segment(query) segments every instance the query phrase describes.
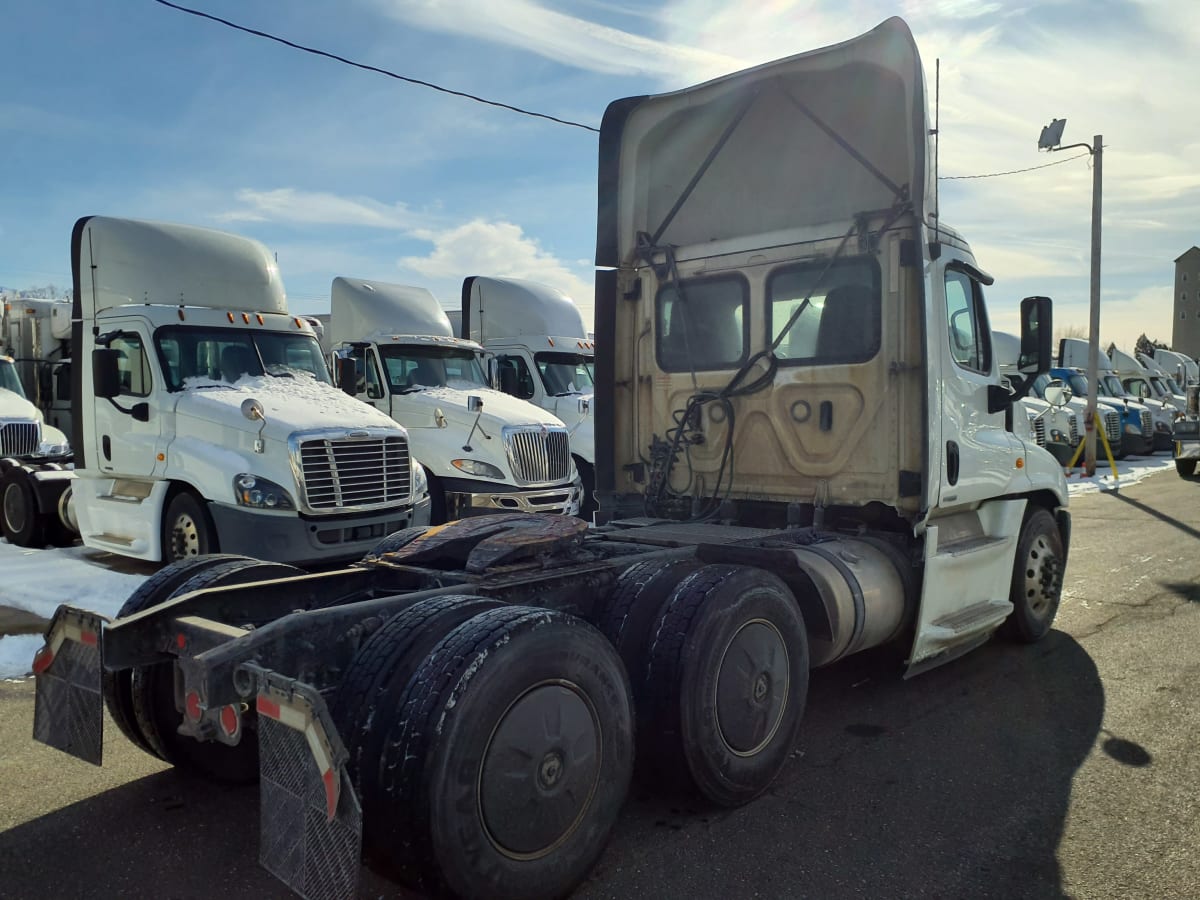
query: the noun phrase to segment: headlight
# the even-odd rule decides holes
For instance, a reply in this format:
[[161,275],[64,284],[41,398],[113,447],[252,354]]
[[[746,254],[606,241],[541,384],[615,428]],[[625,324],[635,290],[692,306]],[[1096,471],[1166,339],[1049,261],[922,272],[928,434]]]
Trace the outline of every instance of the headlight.
[[423,466],[413,459],[411,461],[411,469],[412,477],[411,479],[413,495],[419,497],[428,493],[428,478]]
[[1141,435],[1141,430],[1139,426],[1132,424],[1126,424],[1124,427],[1124,433],[1132,435]]
[[479,477],[484,477],[503,480],[505,476],[503,472],[497,467],[481,461],[469,459],[456,459],[451,461],[452,465],[461,471]]
[[66,454],[69,450],[69,444],[56,444],[44,442],[39,444],[37,455],[42,456],[61,456]]
[[292,499],[286,490],[276,483],[251,474],[244,473],[236,475],[233,481],[234,492],[238,505],[260,509],[277,509],[290,510],[295,508]]

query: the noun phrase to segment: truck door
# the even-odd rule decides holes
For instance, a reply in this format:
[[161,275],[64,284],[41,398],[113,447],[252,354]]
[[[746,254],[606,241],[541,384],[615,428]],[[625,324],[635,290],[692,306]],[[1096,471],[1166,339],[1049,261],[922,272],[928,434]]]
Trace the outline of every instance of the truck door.
[[934,284],[935,305],[927,345],[937,401],[932,404],[931,434],[941,434],[937,479],[938,496],[926,525],[924,574],[915,638],[909,661],[909,674],[943,662],[983,641],[1012,611],[1009,594],[1016,543],[1026,500],[1008,495],[1024,448],[1005,427],[1005,411],[988,412],[989,387],[1000,384],[992,351],[981,279],[973,266],[964,261],[947,263],[940,284]]
[[[111,401],[103,398],[85,398],[95,404],[95,429],[89,440],[89,460],[95,460],[97,469],[115,476],[149,476],[154,472],[160,450],[161,400],[165,388],[157,373],[148,331],[141,320],[117,320],[104,323],[102,332],[113,335],[108,345],[110,349],[118,350],[121,393]],[[134,410],[143,406],[146,415],[135,415]]]
[[354,346],[350,354],[355,360],[358,378],[356,388],[356,397],[388,414],[386,393],[374,347],[362,346]]
[[941,358],[940,422],[942,433],[939,507],[977,503],[1004,494],[1015,472],[1017,460],[1023,457],[1021,446],[1006,428],[1004,411],[988,412],[989,386],[1000,384],[993,352],[981,280],[971,267],[950,262],[945,268],[942,289],[946,345],[933,358]]

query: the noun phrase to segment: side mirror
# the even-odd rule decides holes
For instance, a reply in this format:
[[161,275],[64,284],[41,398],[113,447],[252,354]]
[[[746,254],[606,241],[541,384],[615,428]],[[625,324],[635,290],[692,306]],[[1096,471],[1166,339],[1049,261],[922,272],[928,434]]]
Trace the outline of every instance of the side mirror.
[[1046,387],[1044,394],[1044,398],[1051,406],[1060,408],[1064,406],[1071,397],[1070,389],[1064,386],[1060,382]]
[[467,402],[467,408],[470,413],[480,413],[483,407],[483,401],[481,397],[477,395],[468,395]]
[[336,370],[337,386],[345,393],[351,396],[356,396],[357,378],[357,368],[355,359],[351,357],[340,357],[336,358]]
[[1018,361],[1018,370],[1025,375],[1034,376],[1048,372],[1052,364],[1052,300],[1048,297],[1035,296],[1024,298],[1021,302],[1021,327],[1020,350]]
[[587,398],[579,398],[578,403],[578,411],[581,416],[585,416],[589,414],[591,410],[591,400]]
[[121,386],[118,360],[121,354],[118,350],[107,348],[97,348],[92,351],[92,372],[94,396],[100,398],[111,399],[120,395]]

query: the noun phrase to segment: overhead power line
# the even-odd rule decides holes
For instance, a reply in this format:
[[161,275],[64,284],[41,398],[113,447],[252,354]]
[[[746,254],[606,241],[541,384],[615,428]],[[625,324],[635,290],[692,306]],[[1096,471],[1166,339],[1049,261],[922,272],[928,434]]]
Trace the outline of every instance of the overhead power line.
[[[278,43],[291,48],[418,86],[516,113],[592,132],[599,133],[599,129],[586,124],[534,111],[449,88],[430,82],[402,75],[383,68],[355,61],[334,53],[300,44],[265,31],[244,26],[221,17],[165,0],[154,0],[157,4],[194,16],[212,21],[244,33]],[[998,177],[1023,173],[1066,163],[1090,154],[1084,153],[1075,156],[1036,166],[1011,171],[959,176],[939,176],[937,180],[965,180]]]
[[1090,152],[1085,152],[1075,156],[1036,166],[1001,172],[982,174],[958,176],[939,176],[939,180],[964,180],[997,177],[1023,173],[1067,163],[1090,155]]
[[307,53],[326,58],[364,70],[374,72],[398,80],[483,104],[508,110],[516,113],[598,133],[599,129],[585,124],[534,111],[460,91],[451,89],[426,81],[402,75],[389,70],[355,61],[333,53],[300,44],[267,32],[247,27],[214,15],[164,0],[153,0],[159,4],[190,15],[213,21],[239,31],[275,42]]

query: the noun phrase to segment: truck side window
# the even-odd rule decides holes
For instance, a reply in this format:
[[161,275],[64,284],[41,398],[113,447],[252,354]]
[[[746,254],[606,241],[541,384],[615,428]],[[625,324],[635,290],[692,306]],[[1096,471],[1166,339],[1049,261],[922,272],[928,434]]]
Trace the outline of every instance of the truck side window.
[[827,365],[866,362],[879,352],[881,340],[881,292],[879,267],[872,258],[841,259],[828,268],[825,260],[786,267],[771,274],[768,284],[767,327],[769,341],[782,337],[775,353],[781,364]]
[[748,284],[740,275],[684,280],[682,295],[676,285],[670,284],[660,290],[656,299],[656,350],[659,367],[665,372],[681,372],[737,368],[746,358],[749,341]]
[[[501,374],[501,383],[503,384],[511,378],[515,378],[515,389],[512,391],[513,395],[521,399],[531,399],[535,393],[535,384],[531,373],[523,358],[516,356],[498,356],[496,360],[498,368]],[[513,374],[506,377],[503,372],[509,371]]]
[[964,368],[985,374],[991,372],[990,342],[981,286],[963,271],[947,270],[945,277],[945,294],[949,344],[952,356],[958,364]]
[[375,361],[374,355],[368,352],[366,348],[355,348],[352,354],[356,361],[358,374],[357,393],[365,393],[369,399],[381,399],[384,395],[381,379]]
[[149,395],[153,385],[149,361],[145,353],[141,339],[137,334],[124,333],[111,341],[110,348],[119,351],[118,366],[120,375],[121,395],[144,397]]

